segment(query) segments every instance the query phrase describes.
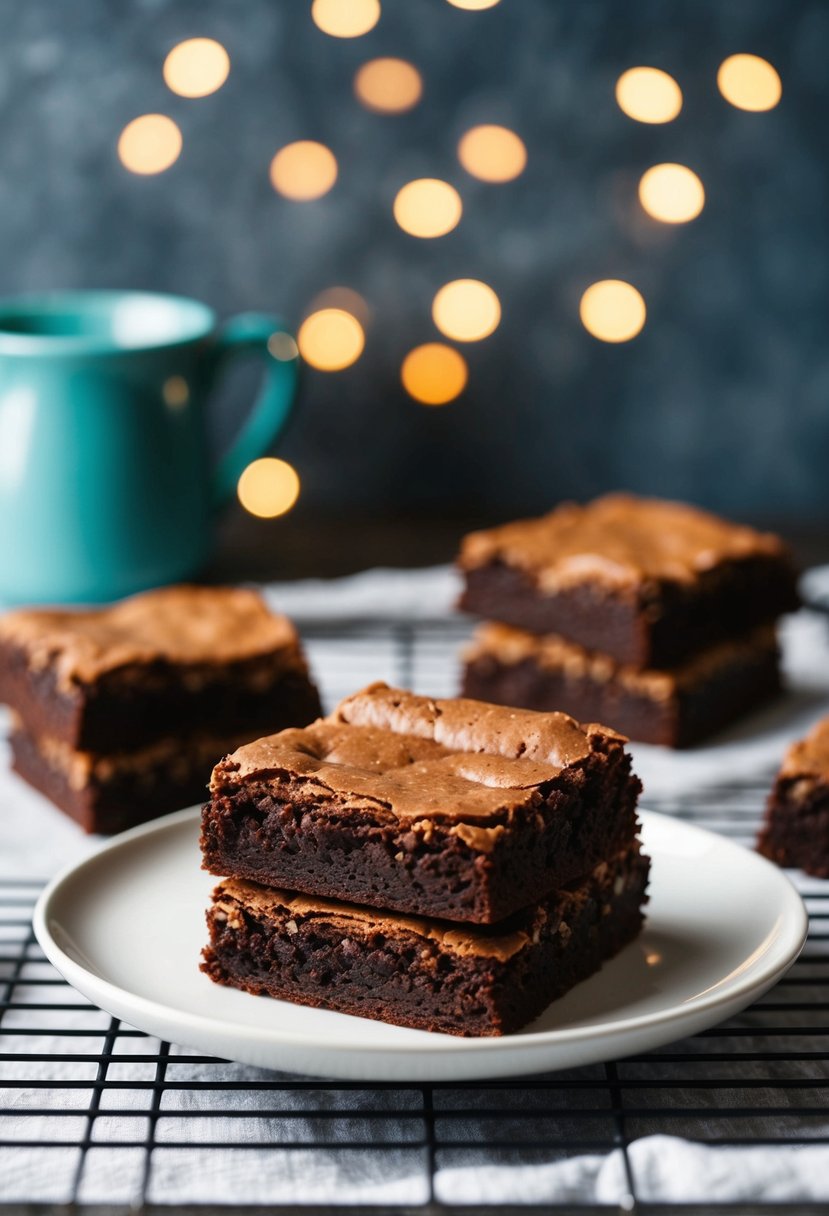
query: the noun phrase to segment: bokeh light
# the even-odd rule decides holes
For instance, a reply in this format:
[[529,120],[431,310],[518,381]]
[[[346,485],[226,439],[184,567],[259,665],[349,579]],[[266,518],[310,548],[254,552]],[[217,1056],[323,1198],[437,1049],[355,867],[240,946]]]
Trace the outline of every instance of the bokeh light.
[[366,107],[376,112],[396,114],[404,112],[414,107],[422,96],[422,79],[416,68],[405,60],[393,58],[378,58],[365,63],[357,72],[354,82],[355,94]]
[[779,74],[767,60],[751,54],[735,54],[726,59],[718,70],[717,83],[722,96],[734,106],[743,110],[759,112],[770,110],[778,104],[782,95],[782,86]]
[[527,159],[526,147],[520,137],[508,128],[496,125],[482,125],[471,129],[459,140],[458,151],[459,160],[468,173],[484,181],[496,183],[509,181],[519,176],[525,167]]
[[479,280],[465,279],[450,282],[438,291],[433,301],[432,314],[435,325],[447,337],[461,341],[473,341],[485,338],[496,329],[500,321],[501,309],[498,297],[492,288]]
[[355,362],[364,349],[365,339],[363,328],[355,316],[341,308],[323,308],[312,313],[301,324],[297,338],[300,353],[307,363],[319,370],[331,372],[344,369]]
[[331,151],[321,143],[304,140],[285,145],[274,157],[270,167],[270,177],[274,189],[286,198],[298,201],[308,201],[320,198],[332,188],[337,178],[338,168],[336,159]]
[[163,75],[166,85],[176,94],[190,98],[204,97],[217,91],[227,79],[230,68],[230,61],[226,50],[219,42],[208,38],[194,38],[179,43],[168,53],[163,66]]
[[378,23],[381,13],[380,0],[313,0],[311,11],[312,20],[324,33],[341,38],[351,38],[360,36],[371,30]]
[[295,469],[283,459],[267,457],[253,461],[242,473],[237,484],[237,494],[242,507],[252,515],[263,518],[272,518],[285,514],[294,506],[300,491],[300,479]]
[[275,331],[267,340],[267,349],[273,358],[281,362],[289,362],[298,357],[298,347],[294,338],[289,334],[283,331]]
[[167,378],[162,385],[162,397],[169,408],[175,411],[182,409],[187,405],[190,397],[190,391],[189,386],[185,378],[179,375],[174,375]]
[[500,0],[447,0],[451,5],[457,8],[472,11],[480,11],[494,7]]
[[584,293],[580,302],[580,318],[587,331],[596,338],[609,343],[625,342],[635,337],[642,330],[646,317],[645,302],[638,290],[629,283],[619,280],[602,280],[591,285]]
[[617,103],[625,114],[636,121],[653,124],[666,123],[676,118],[682,108],[683,100],[681,89],[673,77],[659,69],[651,67],[635,67],[624,72],[617,82],[615,92]]
[[181,132],[175,122],[165,115],[153,113],[140,116],[130,122],[122,131],[118,141],[117,150],[119,158],[126,169],[136,174],[149,175],[160,173],[169,168],[179,157],[182,146]]
[[468,378],[468,369],[463,356],[451,348],[439,343],[429,343],[413,349],[404,359],[401,370],[401,378],[406,391],[420,403],[432,406],[443,405],[457,397],[465,388]]
[[640,181],[638,191],[640,202],[645,211],[655,219],[668,223],[683,223],[697,218],[705,205],[705,192],[701,179],[690,169],[680,164],[666,163],[654,166],[645,172]]
[[435,238],[446,234],[456,227],[462,215],[462,203],[458,192],[448,183],[438,179],[424,178],[411,181],[398,192],[393,205],[394,217],[401,228],[411,235],[423,238]]

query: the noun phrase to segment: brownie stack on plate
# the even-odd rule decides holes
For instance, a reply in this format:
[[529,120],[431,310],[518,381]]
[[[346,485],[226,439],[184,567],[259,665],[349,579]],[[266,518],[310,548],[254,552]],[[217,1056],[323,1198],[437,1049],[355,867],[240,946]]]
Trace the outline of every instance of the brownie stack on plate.
[[565,714],[511,710],[467,700],[435,700],[376,684],[346,699],[328,716],[301,730],[288,730],[244,746],[216,766],[202,819],[203,867],[222,877],[208,912],[210,940],[201,966],[214,981],[255,993],[414,1027],[462,1035],[498,1035],[518,1029],[638,935],[649,865],[637,838],[636,804],[640,788],[621,737],[597,725],[583,726]]
[[463,694],[499,703],[538,709],[563,709],[581,720],[605,721],[631,738],[674,747],[686,746],[721,728],[780,690],[780,668],[775,626],[778,616],[798,606],[794,566],[780,538],[729,522],[684,504],[614,493],[583,506],[567,503],[545,516],[471,534],[464,539],[458,564],[466,583],[459,607],[485,618],[465,656]]
[[309,723],[321,710],[295,628],[284,616],[271,613],[256,592],[237,588],[178,586],[139,595],[96,611],[22,609],[0,618],[0,697],[12,710],[11,746],[14,769],[90,832],[113,832],[202,800],[212,767],[228,750],[264,731]]

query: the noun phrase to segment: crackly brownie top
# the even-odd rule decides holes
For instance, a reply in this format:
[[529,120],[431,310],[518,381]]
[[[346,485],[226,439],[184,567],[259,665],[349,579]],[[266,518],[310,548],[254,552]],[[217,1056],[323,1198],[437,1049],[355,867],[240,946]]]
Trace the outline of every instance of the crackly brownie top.
[[144,664],[159,660],[182,665],[217,665],[284,651],[285,668],[305,668],[295,628],[286,617],[271,613],[259,595],[251,590],[226,587],[201,587],[182,585],[147,592],[93,611],[31,609],[14,611],[0,618],[0,642],[24,649],[31,669],[55,668],[60,685],[91,682],[103,674],[129,664]]
[[546,590],[596,581],[633,588],[647,581],[691,582],[700,574],[727,562],[754,557],[787,558],[785,546],[777,536],[725,521],[709,513],[685,504],[613,493],[585,505],[565,503],[541,518],[519,521],[469,535],[463,540],[459,563],[466,571],[498,561],[528,572]]
[[786,754],[779,774],[780,778],[795,778],[801,776],[818,776],[829,780],[829,716],[819,721],[805,738],[792,744]]
[[303,729],[290,729],[244,746],[214,768],[211,789],[216,795],[243,782],[264,782],[276,790],[287,787],[296,799],[298,783],[310,798],[353,809],[386,810],[399,819],[439,818],[482,821],[497,813],[528,804],[538,787],[557,778],[564,769],[589,759],[592,753],[623,747],[624,738],[597,724],[582,726],[566,714],[512,709],[465,699],[435,700],[377,683],[342,701],[331,715]]

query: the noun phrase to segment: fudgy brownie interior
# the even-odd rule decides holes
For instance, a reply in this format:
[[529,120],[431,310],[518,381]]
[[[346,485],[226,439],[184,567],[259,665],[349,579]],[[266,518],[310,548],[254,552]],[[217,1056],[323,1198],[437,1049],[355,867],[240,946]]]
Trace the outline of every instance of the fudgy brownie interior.
[[588,651],[553,635],[537,636],[496,623],[481,625],[465,655],[462,691],[465,696],[542,711],[558,707],[579,719],[602,721],[635,740],[672,747],[686,747],[713,733],[776,695],[780,689],[779,651],[773,626],[761,626],[743,637],[722,642],[691,657],[672,670],[640,669],[618,664],[604,654]]

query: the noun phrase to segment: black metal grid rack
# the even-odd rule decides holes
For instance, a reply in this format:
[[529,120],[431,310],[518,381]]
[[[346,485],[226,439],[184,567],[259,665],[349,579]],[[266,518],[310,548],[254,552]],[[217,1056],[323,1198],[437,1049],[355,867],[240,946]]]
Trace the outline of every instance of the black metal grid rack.
[[[27,877],[9,877],[0,888],[0,1206],[27,1212],[104,1205],[107,1210],[225,1210],[216,1200],[275,1211],[370,1207],[376,1213],[583,1211],[693,1212],[826,1211],[826,1203],[776,1200],[707,1204],[708,1182],[701,1172],[698,1192],[675,1206],[670,1181],[643,1172],[634,1141],[660,1133],[715,1147],[760,1147],[772,1154],[829,1143],[829,883],[808,880],[801,888],[811,915],[811,934],[802,956],[773,992],[738,1017],[707,1032],[643,1056],[542,1077],[465,1084],[389,1085],[310,1080],[228,1064],[150,1038],[86,1003],[46,962],[31,932],[31,910],[41,884]],[[329,629],[309,626],[304,632],[328,702],[372,678],[386,678],[441,694],[454,687],[462,624],[375,624]],[[718,786],[692,802],[645,802],[750,844],[771,775],[763,772],[755,781]],[[534,1177],[511,1175],[493,1168],[512,1163],[538,1167]],[[552,1185],[544,1169],[559,1170]]]

